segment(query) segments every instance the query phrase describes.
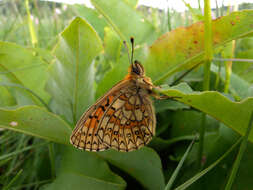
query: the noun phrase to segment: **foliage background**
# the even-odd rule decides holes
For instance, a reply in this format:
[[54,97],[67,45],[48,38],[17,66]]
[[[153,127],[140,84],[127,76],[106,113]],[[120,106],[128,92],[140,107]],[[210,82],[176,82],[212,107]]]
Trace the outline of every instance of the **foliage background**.
[[[204,40],[203,8],[192,9],[189,3],[185,5],[190,9],[182,14],[170,9],[163,11],[147,7],[137,7],[137,0],[91,0],[95,9],[88,8],[83,5],[68,5],[39,1],[11,1],[0,1],[0,128],[0,186],[4,189],[164,189],[187,148],[197,134],[198,140],[193,146],[174,182],[172,188],[181,187],[177,189],[224,189],[231,174],[231,168],[238,155],[243,155],[232,189],[251,189],[253,185],[252,179],[253,173],[253,132],[246,132],[253,107],[253,69],[252,65],[253,49],[253,17],[252,4],[243,4],[238,7],[218,7],[212,11],[213,56],[210,72],[210,89],[203,92],[204,70],[202,65],[206,62]],[[148,146],[130,153],[121,153],[111,150],[105,152],[93,153],[76,150],[69,144],[69,137],[76,122],[82,113],[99,97],[126,74],[128,65],[127,53],[122,44],[122,40],[128,40],[131,35],[136,38],[135,57],[143,63],[147,73],[157,85],[162,85],[161,93],[180,98],[176,100],[154,101],[158,123],[155,136]],[[246,134],[250,141],[244,154],[238,153],[239,147],[229,148]],[[215,162],[214,169],[205,174],[202,170]],[[220,162],[216,162],[228,149],[233,151]],[[192,178],[201,170],[201,177],[197,182]],[[204,140],[198,138],[204,125]],[[180,186],[190,178],[190,186]],[[201,154],[201,145],[204,150]]]

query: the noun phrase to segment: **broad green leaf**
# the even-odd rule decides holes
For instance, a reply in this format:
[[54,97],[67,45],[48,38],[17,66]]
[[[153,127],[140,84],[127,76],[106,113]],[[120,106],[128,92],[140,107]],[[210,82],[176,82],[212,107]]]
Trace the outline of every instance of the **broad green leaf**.
[[129,4],[122,0],[91,0],[92,4],[94,5],[98,12],[99,12],[104,16],[108,23],[118,34],[120,36],[121,40],[129,41],[129,40],[132,35],[135,39],[137,44],[144,43],[151,43],[157,36],[154,26],[152,26],[152,24],[145,20],[145,18],[138,13],[132,8]]
[[63,120],[58,116],[49,112],[42,108],[37,106],[26,106],[13,110],[0,109],[0,127],[5,128],[30,135],[38,137],[55,142],[65,144],[69,144],[69,139],[71,132],[71,127]]
[[[220,121],[240,134],[244,135],[247,128],[251,113],[253,109],[253,98],[247,98],[240,102],[234,102],[230,100],[221,94],[217,92],[212,91],[202,92],[191,92],[190,87],[184,83],[179,84],[179,85],[172,88],[163,88],[160,92],[169,96],[176,97],[178,101],[195,108],[211,116]],[[253,132],[251,131],[249,138],[250,141],[253,142]]]
[[162,171],[162,167],[160,158],[159,157],[154,150],[151,149],[146,147],[144,147],[139,150],[126,153],[119,152],[114,150],[111,150],[103,152],[97,154],[106,160],[111,164],[119,168],[133,177],[146,189],[155,190],[164,189],[165,185],[164,178]]
[[56,59],[49,69],[50,76],[47,85],[47,90],[52,96],[53,100],[51,106],[53,107],[53,111],[59,114],[64,115],[66,119],[74,124],[79,119],[81,115],[94,100],[94,65],[93,59],[102,51],[102,45],[100,39],[96,33],[91,27],[90,25],[80,18],[75,18],[67,28],[60,35],[58,44],[56,46],[53,53],[55,55]]
[[[127,53],[124,53],[119,59],[119,60],[115,65],[114,63],[114,67],[106,73],[105,74],[103,80],[100,81],[96,92],[96,98],[97,98],[101,96],[105,93],[114,85],[124,78],[127,74],[128,73],[129,61]],[[136,48],[135,51],[135,58],[139,60],[142,60],[145,55],[145,48]]]
[[[41,58],[33,54],[36,53],[32,51],[12,43],[4,42],[0,42],[0,77],[6,81],[10,82],[15,83],[31,90],[35,93],[39,95],[46,103],[49,99],[49,95],[45,92],[44,88],[47,77],[46,70],[48,66]],[[23,95],[26,99],[30,99],[36,102],[36,100],[30,94],[19,89],[15,89],[15,95],[13,91],[14,96],[18,99]],[[20,101],[20,104],[26,104],[26,103]],[[27,104],[29,100],[26,100]]]
[[[172,126],[171,130],[170,131],[170,137],[175,138],[182,136],[195,135],[201,127],[202,123],[201,124],[202,115],[203,114],[198,111],[192,110],[178,110],[178,111],[171,114]],[[211,117],[207,116],[205,125],[206,125],[205,129],[206,133],[208,132],[212,132],[217,131],[219,124],[216,120]]]
[[[13,97],[15,101],[13,106],[20,106],[36,104],[36,100],[32,95],[32,94],[23,89],[25,88],[22,82],[11,72],[7,70],[4,66],[0,65],[0,71],[2,74],[0,80],[0,85],[8,90],[9,94]],[[15,87],[15,85],[18,86],[20,87]]]
[[107,23],[105,19],[103,18],[102,14],[100,14],[94,9],[89,8],[83,5],[77,5],[77,4],[72,6],[72,9],[78,13],[78,16],[83,17],[88,23],[92,25],[92,26],[99,35],[102,40],[104,37],[104,29],[107,25]]
[[56,160],[57,161],[56,165],[58,165],[57,174],[56,180],[45,188],[45,190],[51,190],[57,189],[68,190],[72,189],[79,190],[88,189],[101,190],[106,189],[121,190],[125,189],[126,185],[125,181],[120,177],[111,172],[109,167],[107,163],[101,158],[94,153],[85,151],[81,151],[76,149],[72,147],[60,146],[58,149]]
[[169,109],[170,110],[186,109],[189,109],[189,106],[186,105],[176,101],[166,100],[155,100],[154,103],[156,113],[162,112]]
[[127,73],[128,65],[129,67],[129,62],[127,59],[127,55],[124,55],[126,56],[121,57],[119,62],[111,70],[106,73],[103,79],[103,81],[102,79],[98,85],[98,87],[96,93],[96,98],[98,98],[108,91],[114,85],[124,78],[124,77]]
[[[199,22],[187,27],[180,27],[170,32],[164,34],[151,45],[149,49],[149,55],[145,62],[145,66],[147,70],[147,75],[158,79],[155,83],[161,83],[167,78],[176,72],[193,67],[195,65],[201,63],[204,59],[204,22]],[[240,38],[252,33],[253,29],[252,25],[253,23],[252,14],[253,16],[253,10],[243,10],[245,11],[234,12],[227,16],[221,17],[217,19],[212,21],[213,33],[213,47],[216,48],[232,40]]]
[[104,45],[104,49],[105,59],[106,57],[107,61],[111,61],[117,63],[119,59],[120,55],[121,45],[122,47],[122,42],[116,32],[111,29],[112,28],[106,27],[103,29],[105,30]]
[[10,93],[5,87],[1,87],[0,85],[0,107],[4,107],[13,105],[15,104],[15,100],[14,98]]
[[[96,190],[125,190],[125,185],[113,183],[99,179],[93,178],[88,175],[80,174],[82,173],[73,172],[69,171],[71,172],[61,173],[52,184],[48,185],[41,189],[44,190],[55,190],[59,189],[64,190],[72,190],[70,189],[77,190],[89,189]],[[99,170],[99,172],[104,172],[104,170]]]

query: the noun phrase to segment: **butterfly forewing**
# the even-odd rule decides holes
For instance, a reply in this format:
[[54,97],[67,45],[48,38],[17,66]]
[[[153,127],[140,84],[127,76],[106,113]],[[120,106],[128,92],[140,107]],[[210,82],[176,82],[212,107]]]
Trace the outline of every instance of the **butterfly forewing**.
[[120,151],[130,151],[138,149],[148,143],[152,138],[155,132],[155,127],[156,123],[154,111],[152,103],[146,90],[145,89],[141,89],[129,81],[124,81],[114,87],[84,114],[78,123],[71,137],[71,143],[78,148],[93,151],[101,151],[108,148],[113,148]]

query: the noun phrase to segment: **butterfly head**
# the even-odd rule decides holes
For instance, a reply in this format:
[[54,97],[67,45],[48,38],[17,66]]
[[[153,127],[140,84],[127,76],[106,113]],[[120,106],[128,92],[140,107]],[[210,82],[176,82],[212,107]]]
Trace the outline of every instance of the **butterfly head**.
[[144,67],[143,67],[141,63],[136,60],[135,59],[134,64],[133,62],[129,68],[129,73],[132,75],[136,75],[142,77],[145,75]]
[[124,44],[127,50],[130,64],[128,71],[128,75],[124,78],[127,79],[133,79],[135,80],[137,85],[141,86],[148,89],[152,89],[153,84],[152,83],[150,78],[145,76],[145,72],[144,68],[140,62],[136,60],[134,61],[133,62],[134,46],[134,38],[132,37],[130,38],[131,46],[131,58],[129,54],[128,48],[125,41],[124,40]]

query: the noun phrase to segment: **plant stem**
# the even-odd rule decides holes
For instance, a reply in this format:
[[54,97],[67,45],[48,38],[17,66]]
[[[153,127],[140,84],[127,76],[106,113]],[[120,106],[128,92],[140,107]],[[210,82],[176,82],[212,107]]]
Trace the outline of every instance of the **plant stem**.
[[55,155],[53,143],[50,142],[48,145],[49,155],[51,167],[51,177],[54,178],[55,178],[56,174],[55,173]]
[[26,0],[25,3],[25,4],[27,15],[29,29],[31,40],[31,44],[32,42],[33,47],[36,47],[38,42],[37,38],[33,24],[31,17],[30,11],[29,8],[29,0]]
[[205,54],[205,59],[206,61],[204,65],[204,77],[203,86],[203,90],[209,90],[210,76],[210,67],[213,56],[212,37],[212,24],[211,13],[210,0],[205,0],[204,3],[205,3],[204,8],[204,18],[205,22],[204,33]]
[[[227,61],[225,67],[226,71],[225,74],[226,72],[226,77],[224,87],[224,92],[227,93],[229,92],[229,88],[231,75],[232,71],[232,61],[228,60],[230,61]],[[234,57],[235,45],[235,41],[234,39],[231,43],[230,41],[231,45],[231,49],[228,50],[230,50],[229,54],[229,58],[230,58]],[[235,9],[233,10],[237,10],[237,6],[233,8]]]
[[201,125],[199,139],[198,157],[198,169],[201,170],[202,168],[202,161],[204,146],[204,142],[205,130],[206,118],[206,114],[204,113],[202,113],[201,121]]
[[235,161],[233,165],[233,167],[227,184],[225,188],[225,190],[230,190],[232,187],[232,185],[235,179],[237,173],[243,156],[247,146],[247,143],[250,132],[253,126],[253,111],[252,111],[248,127],[244,137],[243,138],[243,139],[240,146],[239,152]]
[[[168,31],[171,31],[172,30],[171,23],[171,15],[170,10],[168,5],[167,7],[167,21],[168,27]],[[167,6],[168,4],[168,0],[167,1]]]
[[[211,62],[213,57],[212,38],[212,24],[211,11],[210,0],[205,0],[204,3],[204,19],[205,23],[204,28],[204,36],[205,54],[204,75],[203,86],[203,90],[209,90],[210,82],[210,70]],[[203,112],[202,121],[202,125],[200,131],[200,137],[198,153],[198,163],[199,169],[201,169],[203,153],[204,142],[205,128],[206,119],[205,118],[206,116]]]

